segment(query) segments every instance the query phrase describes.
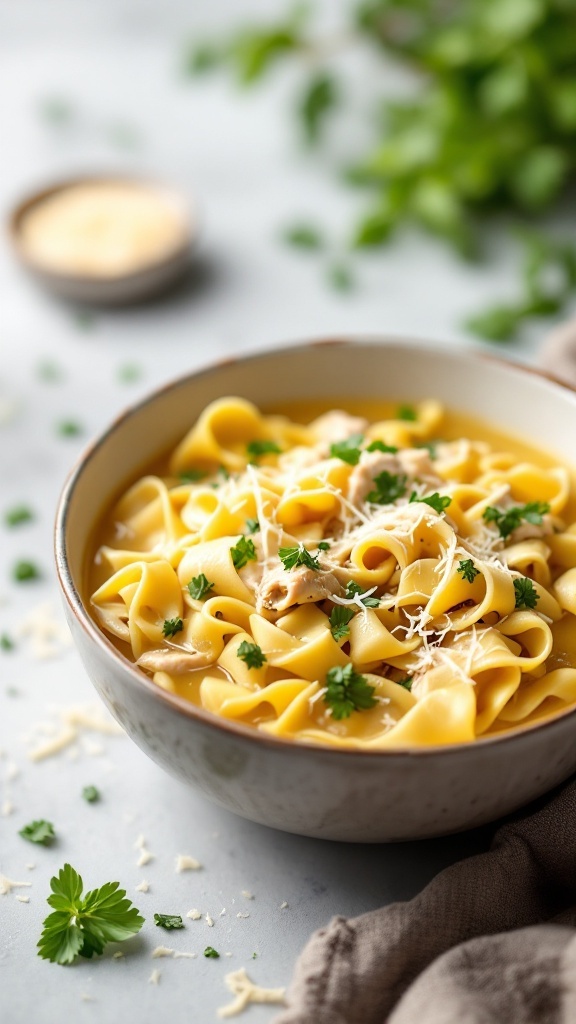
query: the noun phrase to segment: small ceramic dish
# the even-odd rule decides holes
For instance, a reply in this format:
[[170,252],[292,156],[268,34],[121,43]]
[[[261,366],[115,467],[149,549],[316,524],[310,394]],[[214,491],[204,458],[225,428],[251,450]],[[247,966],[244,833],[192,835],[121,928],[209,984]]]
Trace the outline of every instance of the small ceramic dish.
[[[62,180],[28,196],[12,210],[8,223],[9,236],[19,261],[38,283],[66,300],[92,305],[115,306],[136,303],[159,295],[177,282],[189,266],[193,247],[198,235],[198,225],[183,195],[175,189],[148,179],[116,175],[93,175]],[[148,257],[138,253],[138,243],[134,247],[134,267],[111,268],[110,273],[71,269],[73,264],[63,267],[60,252],[55,261],[49,252],[43,253],[26,237],[31,217],[46,209],[48,203],[71,194],[81,188],[98,190],[107,187],[124,189],[147,194],[156,205],[160,217],[163,208],[173,223],[173,241],[167,239],[156,255],[151,251]],[[87,253],[91,240],[81,235],[94,226],[84,218],[79,228],[76,222],[73,239],[68,233],[67,244],[81,243]],[[118,249],[127,240],[118,237]],[[92,221],[97,222],[100,215],[96,212]]]
[[576,393],[536,371],[471,352],[457,352],[399,341],[337,341],[333,340],[231,359],[176,381],[127,411],[85,452],[67,482],[59,505],[56,527],[56,561],[70,627],[88,674],[108,708],[135,742],[160,765],[219,804],[247,818],[294,833],[337,840],[369,842],[425,838],[478,826],[519,808],[565,779],[576,769],[576,708],[571,708],[531,726],[464,744],[397,751],[345,750],[276,738],[230,720],[221,719],[161,688],[116,650],[90,617],[82,584],[87,554],[96,524],[123,488],[178,441],[207,403],[222,395],[237,394],[273,410],[275,402],[335,397],[420,399],[431,396],[554,451],[561,459],[576,465]]

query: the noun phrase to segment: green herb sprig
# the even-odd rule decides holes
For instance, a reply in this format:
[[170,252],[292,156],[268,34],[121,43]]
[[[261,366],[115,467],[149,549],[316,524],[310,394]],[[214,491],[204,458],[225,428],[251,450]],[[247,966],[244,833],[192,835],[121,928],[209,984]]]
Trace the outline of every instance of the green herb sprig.
[[525,521],[533,525],[541,525],[543,521],[543,515],[550,511],[550,505],[545,502],[533,502],[522,505],[514,506],[505,511],[489,505],[483,512],[483,519],[489,523],[494,521],[502,538],[506,539]]
[[333,718],[338,721],[349,717],[353,711],[368,710],[378,703],[374,697],[375,687],[368,683],[365,677],[355,672],[352,664],[348,663],[343,669],[340,665],[329,669],[326,679],[327,687],[323,700],[331,709]]
[[267,659],[260,646],[256,644],[246,641],[242,641],[239,645],[237,651],[237,657],[243,661],[249,669],[260,669],[266,663]]
[[201,573],[197,576],[192,578],[187,585],[187,588],[191,598],[195,600],[202,600],[214,588],[214,583],[208,580],[204,573]]
[[244,567],[251,560],[257,561],[257,553],[253,541],[242,535],[235,546],[234,545],[230,550],[234,567],[237,570]]
[[318,560],[318,556],[314,556],[307,550],[303,544],[293,547],[281,547],[278,552],[279,557],[287,571],[300,566],[304,566],[316,571],[320,571],[320,565]]

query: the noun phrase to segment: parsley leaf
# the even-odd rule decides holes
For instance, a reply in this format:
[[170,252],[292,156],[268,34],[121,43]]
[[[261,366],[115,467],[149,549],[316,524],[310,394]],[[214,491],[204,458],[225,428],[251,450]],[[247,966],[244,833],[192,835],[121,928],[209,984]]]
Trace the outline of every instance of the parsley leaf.
[[412,687],[413,677],[409,676],[397,681],[397,685],[401,686],[410,692]]
[[462,575],[462,579],[472,583],[476,577],[480,572],[474,565],[472,559],[468,559],[464,560],[460,560],[456,571]]
[[267,659],[259,645],[246,641],[242,641],[238,647],[237,652],[237,657],[244,661],[249,669],[259,669],[263,666]]
[[536,590],[533,583],[529,578],[524,577],[514,580],[515,600],[515,607],[519,609],[523,608],[527,608],[531,609],[535,608],[540,596]]
[[369,502],[380,504],[388,504],[392,503],[397,499],[405,495],[407,478],[406,474],[392,474],[385,470],[372,479],[375,485],[375,489],[369,492],[366,499]]
[[330,444],[330,454],[332,457],[339,458],[343,461],[353,466],[357,465],[360,459],[361,453],[360,446],[364,439],[363,434],[356,434],[344,440]]
[[180,618],[174,618],[169,620],[165,620],[162,629],[163,635],[168,638],[183,630],[183,620]]
[[333,638],[337,641],[342,639],[350,634],[349,623],[354,616],[355,612],[351,609],[338,605],[333,607],[329,620]]
[[317,546],[319,551],[326,551],[330,550],[330,544],[326,541],[320,541]]
[[197,576],[192,578],[187,585],[187,588],[192,599],[196,600],[200,600],[204,598],[214,586],[214,582],[209,582],[204,573],[202,573]]
[[203,955],[207,958],[219,958],[220,954],[211,946],[207,946],[204,951]]
[[339,103],[339,89],[334,76],[324,71],[320,71],[312,76],[307,85],[299,107],[299,114],[307,142],[313,144],[317,142],[321,136],[326,118]]
[[318,560],[318,556],[312,556],[302,543],[295,547],[281,547],[278,553],[286,571],[299,566],[305,566],[314,570],[320,570],[320,566]]
[[158,913],[154,913],[154,921],[157,926],[162,927],[168,930],[175,930],[184,928],[183,918],[179,915],[166,915]]
[[83,432],[83,428],[77,421],[71,420],[66,420],[58,422],[57,426],[57,432],[63,437],[75,437],[80,436]]
[[14,642],[10,636],[6,633],[2,633],[0,636],[0,648],[4,651],[12,651],[15,646]]
[[[345,597],[349,599],[355,596],[365,593],[364,588],[356,582],[351,580],[347,584],[345,592]],[[374,608],[380,606],[380,599],[370,596],[366,597],[360,597],[360,601],[365,607]]]
[[353,290],[355,286],[355,279],[349,267],[345,264],[341,262],[330,264],[327,271],[327,281],[334,290],[343,293],[349,292]]
[[19,830],[19,835],[31,842],[48,846],[55,837],[54,827],[52,823],[42,819],[33,821]]
[[323,240],[321,234],[313,225],[304,223],[298,223],[286,229],[283,234],[283,240],[288,244],[294,247],[311,251],[323,248]]
[[234,547],[230,548],[230,551],[235,569],[243,568],[250,560],[257,561],[258,557],[253,541],[242,536]]
[[249,534],[253,534],[260,531],[260,525],[258,519],[254,518],[246,518],[246,527]]
[[505,539],[525,520],[533,525],[542,525],[542,516],[550,511],[550,505],[545,502],[532,502],[522,506],[515,506],[505,511],[489,506],[484,510],[483,517],[486,522],[495,522],[498,528],[501,537]]
[[369,452],[379,451],[385,453],[396,454],[399,449],[395,446],[389,445],[378,439],[376,439],[367,446],[365,450]]
[[89,785],[84,787],[82,791],[82,795],[85,801],[91,803],[96,802],[100,800],[100,791],[93,785]]
[[14,527],[31,521],[34,519],[34,515],[29,507],[23,505],[19,506],[16,506],[6,511],[3,519],[7,527]]
[[256,439],[247,443],[247,453],[251,461],[254,460],[263,455],[270,454],[280,454],[282,449],[280,447],[277,443],[271,440],[262,439],[260,440]]
[[426,497],[418,497],[415,491],[410,495],[410,503],[418,502],[426,504],[440,514],[446,510],[451,503],[452,499],[450,496],[441,496],[438,492]]
[[183,471],[178,475],[182,484],[199,482],[207,476],[206,472],[202,470],[193,468],[188,470]]
[[38,943],[38,956],[60,964],[70,964],[78,954],[90,959],[94,954],[101,955],[108,941],[122,941],[139,932],[144,922],[137,909],[126,898],[125,890],[120,889],[118,882],[107,883],[98,889],[90,891],[82,898],[83,881],[81,877],[69,864],[65,864],[57,876],[53,877],[50,883],[52,893],[48,898],[49,905],[54,909],[44,921],[42,934]]
[[376,705],[377,702],[374,697],[375,687],[369,684],[365,677],[354,672],[354,666],[350,663],[343,667],[337,666],[330,669],[326,675],[327,689],[324,695],[324,701],[332,710],[332,716],[336,721],[349,717],[353,711],[367,710]]
[[20,582],[31,581],[40,579],[41,575],[40,571],[34,563],[24,560],[20,560],[15,565],[13,569],[13,576],[14,580]]
[[400,405],[396,411],[396,418],[403,421],[412,422],[417,421],[417,413],[414,407],[409,405]]

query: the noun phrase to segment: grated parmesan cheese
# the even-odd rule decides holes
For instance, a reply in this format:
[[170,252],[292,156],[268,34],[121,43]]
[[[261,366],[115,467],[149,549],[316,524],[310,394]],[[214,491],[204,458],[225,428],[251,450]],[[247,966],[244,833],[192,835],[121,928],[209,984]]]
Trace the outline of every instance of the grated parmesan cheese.
[[161,977],[161,973],[158,969],[154,969],[151,974],[148,980],[150,984],[158,985]]
[[19,902],[25,903],[29,903],[30,901],[30,897],[24,895],[16,894],[15,897]]
[[143,879],[135,888],[135,892],[136,891],[143,893],[148,893],[150,887],[148,881]]
[[31,883],[18,881],[13,880],[2,874],[0,874],[0,895],[10,894],[13,888],[31,887]]
[[214,927],[214,922],[210,915],[207,913],[205,917],[206,924],[210,927]]
[[194,858],[185,854],[179,854],[176,858],[176,864],[175,869],[178,874],[188,870],[198,870],[202,868],[202,864]]
[[186,915],[187,918],[194,920],[200,920],[202,917],[202,913],[196,909],[191,909]]
[[155,958],[172,957],[175,952],[174,948],[167,947],[163,945],[158,945],[152,952],[150,957]]
[[235,997],[232,1002],[218,1009],[218,1016],[222,1019],[238,1015],[251,1003],[285,1005],[285,988],[270,989],[255,985],[248,976],[244,967],[240,969],[225,976],[224,982]]

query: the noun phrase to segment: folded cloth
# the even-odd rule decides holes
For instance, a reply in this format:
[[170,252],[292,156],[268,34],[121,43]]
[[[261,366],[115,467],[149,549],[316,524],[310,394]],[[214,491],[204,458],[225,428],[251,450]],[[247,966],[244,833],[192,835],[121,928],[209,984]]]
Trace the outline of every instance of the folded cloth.
[[513,1024],[576,1024],[576,777],[550,798],[513,817],[497,830],[488,852],[461,861],[442,871],[414,900],[393,904],[354,919],[337,918],[312,936],[300,957],[288,996],[288,1007],[275,1020],[275,1024]]

